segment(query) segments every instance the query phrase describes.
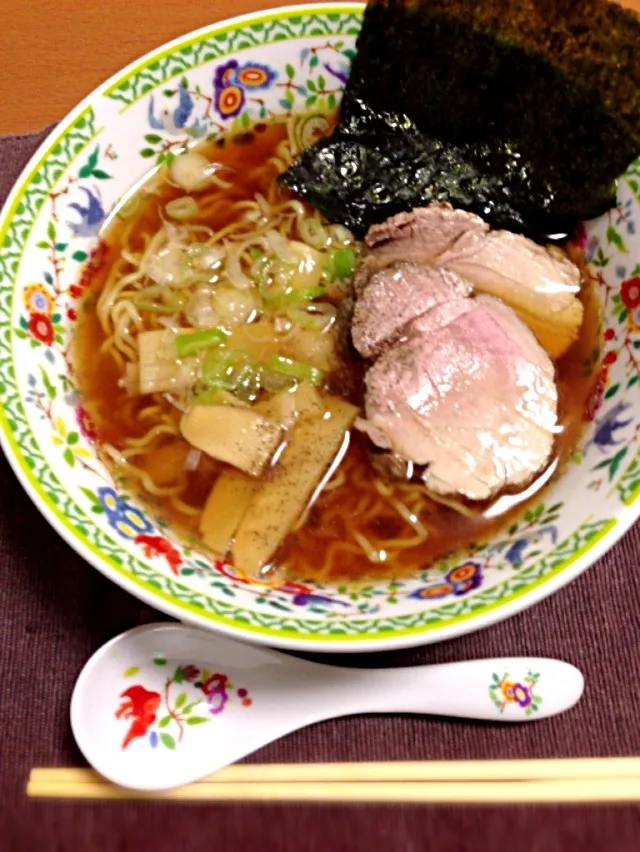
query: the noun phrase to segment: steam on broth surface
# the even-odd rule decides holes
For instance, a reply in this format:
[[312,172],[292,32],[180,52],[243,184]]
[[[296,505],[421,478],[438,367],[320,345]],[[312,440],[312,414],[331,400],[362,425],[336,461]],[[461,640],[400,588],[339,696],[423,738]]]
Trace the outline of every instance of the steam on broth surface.
[[329,120],[305,118],[256,126],[249,134],[205,144],[153,176],[113,217],[103,235],[104,253],[87,291],[76,334],[75,368],[85,407],[97,426],[99,453],[116,478],[178,533],[218,553],[225,552],[247,573],[260,575],[277,570],[308,580],[356,579],[405,574],[422,568],[439,557],[489,537],[513,518],[565,462],[577,443],[598,357],[599,316],[596,297],[586,276],[579,296],[585,312],[577,341],[555,362],[559,427],[552,456],[542,472],[518,494],[503,494],[486,504],[433,500],[420,480],[397,480],[380,473],[369,438],[352,426],[363,405],[365,363],[351,347],[348,324],[352,282],[363,248],[342,225],[329,222],[274,182],[300,147],[300,134],[327,130]]

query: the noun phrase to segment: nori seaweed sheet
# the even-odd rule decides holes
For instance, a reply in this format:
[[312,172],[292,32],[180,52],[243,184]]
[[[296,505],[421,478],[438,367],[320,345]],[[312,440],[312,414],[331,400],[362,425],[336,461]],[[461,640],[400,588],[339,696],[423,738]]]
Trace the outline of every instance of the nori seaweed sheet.
[[440,200],[479,213],[492,225],[525,233],[538,239],[570,232],[578,221],[601,214],[615,203],[615,181],[640,150],[640,22],[632,13],[601,0],[415,0],[377,0],[368,5],[334,135],[309,148],[279,179],[293,191],[311,201],[332,220],[343,222],[359,235],[394,213]]

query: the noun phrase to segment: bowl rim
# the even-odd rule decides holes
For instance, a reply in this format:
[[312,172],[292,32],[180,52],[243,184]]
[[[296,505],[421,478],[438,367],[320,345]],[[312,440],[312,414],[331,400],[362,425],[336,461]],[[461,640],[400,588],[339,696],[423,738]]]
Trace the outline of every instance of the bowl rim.
[[[194,626],[253,642],[286,649],[343,653],[387,651],[447,640],[487,627],[526,609],[550,595],[577,577],[612,548],[635,522],[640,514],[640,492],[631,502],[620,508],[606,526],[561,565],[521,589],[473,611],[454,617],[445,625],[384,629],[362,636],[297,633],[289,635],[287,630],[250,624],[231,623],[215,613],[203,610],[164,591],[147,585],[124,569],[110,563],[82,541],[72,528],[65,526],[60,509],[56,512],[38,486],[37,480],[31,479],[18,445],[13,446],[5,407],[0,401],[0,445],[15,475],[33,503],[59,536],[92,566],[135,597],[157,610]],[[13,218],[21,193],[67,131],[94,101],[117,83],[148,63],[202,38],[249,23],[261,23],[302,14],[338,14],[361,13],[367,4],[359,2],[347,3],[324,2],[275,7],[225,19],[189,32],[148,51],[119,70],[90,92],[52,128],[21,171],[0,211],[0,234],[4,233]],[[363,616],[374,628],[379,618]]]

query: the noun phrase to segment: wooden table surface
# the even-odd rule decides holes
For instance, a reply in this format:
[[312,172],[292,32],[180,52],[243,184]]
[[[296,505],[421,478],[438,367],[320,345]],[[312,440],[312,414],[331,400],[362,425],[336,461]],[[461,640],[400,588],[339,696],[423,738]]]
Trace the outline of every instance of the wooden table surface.
[[[287,0],[200,0],[178,6],[153,0],[111,0],[107,3],[76,0],[0,0],[0,133],[21,132],[38,129],[63,117],[72,107],[95,87],[126,64],[149,50],[191,30],[231,16],[284,4]],[[640,0],[623,0],[624,4],[640,11]]]

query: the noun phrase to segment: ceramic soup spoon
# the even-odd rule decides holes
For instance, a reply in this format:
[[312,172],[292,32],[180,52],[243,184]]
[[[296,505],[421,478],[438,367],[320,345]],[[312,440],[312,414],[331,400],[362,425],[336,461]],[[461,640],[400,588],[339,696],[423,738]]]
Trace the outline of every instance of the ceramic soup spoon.
[[496,722],[521,722],[549,717],[569,709],[580,699],[583,689],[583,674],[566,662],[541,658],[502,658],[391,669],[355,669],[314,663],[179,624],[163,623],[136,628],[111,640],[93,655],[80,674],[71,701],[71,724],[79,747],[90,764],[105,777],[121,786],[146,791],[167,789],[193,782],[304,726],[334,717],[367,713],[407,713],[459,717]]

